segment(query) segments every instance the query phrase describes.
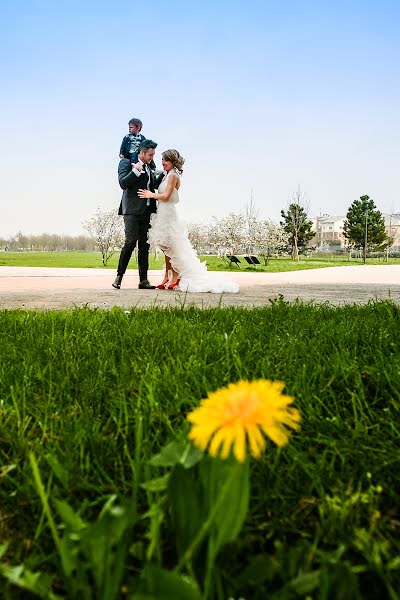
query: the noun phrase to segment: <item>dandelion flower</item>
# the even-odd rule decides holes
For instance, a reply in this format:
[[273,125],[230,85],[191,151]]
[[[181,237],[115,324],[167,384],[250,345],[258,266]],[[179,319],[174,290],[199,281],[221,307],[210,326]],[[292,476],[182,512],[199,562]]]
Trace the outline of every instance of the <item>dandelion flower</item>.
[[214,457],[218,455],[224,460],[228,457],[232,447],[236,459],[241,462],[245,460],[247,443],[253,456],[260,457],[265,448],[265,435],[279,446],[285,445],[289,438],[289,432],[286,427],[299,429],[300,414],[297,409],[289,406],[295,398],[283,394],[284,383],[276,381],[264,380],[257,380],[252,382],[241,381],[211,393],[203,400],[198,408],[189,413],[188,418],[192,425],[189,437],[197,447],[204,451],[208,448],[209,454]]

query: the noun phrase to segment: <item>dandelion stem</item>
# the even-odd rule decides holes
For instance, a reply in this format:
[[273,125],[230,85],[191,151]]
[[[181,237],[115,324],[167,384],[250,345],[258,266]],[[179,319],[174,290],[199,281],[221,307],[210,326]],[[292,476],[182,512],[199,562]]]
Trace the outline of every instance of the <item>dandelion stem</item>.
[[235,465],[231,472],[229,477],[225,482],[215,503],[211,510],[207,519],[203,523],[192,542],[183,555],[176,568],[178,572],[182,569],[185,564],[191,560],[195,551],[206,535],[211,527],[212,524],[220,507],[225,499],[232,484],[236,476],[237,469],[242,467],[242,465]]

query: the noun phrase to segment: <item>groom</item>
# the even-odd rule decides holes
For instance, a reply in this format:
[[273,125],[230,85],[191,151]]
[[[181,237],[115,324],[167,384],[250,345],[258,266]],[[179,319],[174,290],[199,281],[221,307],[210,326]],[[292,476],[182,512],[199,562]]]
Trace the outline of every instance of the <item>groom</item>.
[[157,211],[156,200],[152,199],[146,201],[138,197],[138,189],[148,189],[153,192],[155,191],[155,177],[149,166],[154,157],[157,143],[149,139],[145,139],[141,143],[138,150],[138,162],[132,165],[129,159],[124,158],[119,162],[118,175],[120,187],[124,190],[119,208],[118,214],[123,215],[125,230],[125,242],[121,251],[116,278],[112,285],[115,289],[119,289],[133,251],[138,243],[139,289],[154,289],[147,279],[149,246],[147,236],[150,225],[150,216]]

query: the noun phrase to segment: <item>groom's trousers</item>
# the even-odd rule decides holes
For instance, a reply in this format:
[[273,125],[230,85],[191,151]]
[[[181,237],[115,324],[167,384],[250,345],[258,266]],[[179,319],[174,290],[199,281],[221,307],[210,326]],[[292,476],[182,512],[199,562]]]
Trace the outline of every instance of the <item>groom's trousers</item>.
[[118,267],[117,274],[123,276],[126,270],[133,251],[138,243],[138,259],[139,275],[140,281],[147,279],[149,257],[149,245],[147,241],[147,237],[150,224],[150,214],[146,213],[139,216],[133,215],[124,215],[125,237],[125,242],[121,252]]

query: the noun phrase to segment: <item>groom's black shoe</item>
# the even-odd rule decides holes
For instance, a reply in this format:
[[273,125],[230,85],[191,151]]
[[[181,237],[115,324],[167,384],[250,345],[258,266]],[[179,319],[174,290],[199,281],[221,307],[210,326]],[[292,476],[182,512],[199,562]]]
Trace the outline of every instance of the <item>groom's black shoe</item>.
[[139,282],[138,289],[155,289],[155,286],[150,284],[148,280],[146,279],[145,279]]
[[120,289],[123,276],[121,275],[117,275],[113,283],[112,284],[113,287],[117,289]]

